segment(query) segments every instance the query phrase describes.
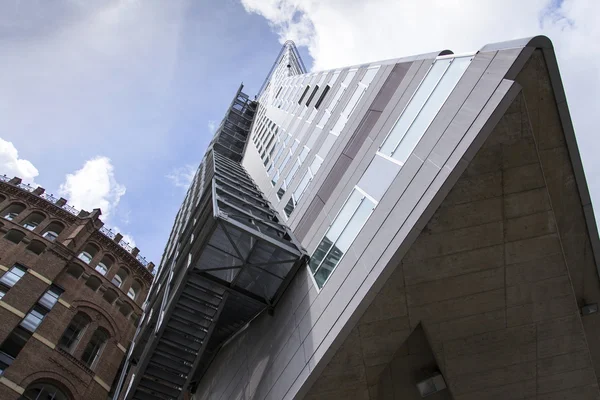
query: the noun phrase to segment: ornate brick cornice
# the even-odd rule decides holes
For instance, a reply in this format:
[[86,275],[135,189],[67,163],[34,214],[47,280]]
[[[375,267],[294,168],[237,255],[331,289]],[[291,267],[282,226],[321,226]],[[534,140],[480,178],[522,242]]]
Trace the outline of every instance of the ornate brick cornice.
[[4,192],[15,197],[21,198],[25,202],[33,207],[34,207],[56,216],[71,224],[75,223],[77,221],[77,217],[58,206],[34,194],[27,191],[6,183],[7,182],[0,182],[0,186],[3,192]]
[[146,283],[151,282],[153,278],[152,274],[144,267],[140,263],[133,254],[130,253],[114,241],[109,238],[97,230],[96,230],[91,234],[91,239],[97,242],[106,249],[109,250],[122,259],[127,261],[127,265],[135,268],[142,277],[147,280]]

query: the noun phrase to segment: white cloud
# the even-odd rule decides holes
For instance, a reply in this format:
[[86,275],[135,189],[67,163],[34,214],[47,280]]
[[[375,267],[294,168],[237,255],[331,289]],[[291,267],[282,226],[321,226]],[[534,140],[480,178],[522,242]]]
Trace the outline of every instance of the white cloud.
[[544,34],[548,36],[554,44],[589,185],[594,198],[600,200],[600,176],[600,158],[596,157],[600,143],[597,138],[597,113],[600,108],[600,25],[597,21],[600,11],[600,1],[592,0],[369,0],[240,0],[247,11],[261,15],[267,19],[282,42],[288,39],[306,47],[314,60],[314,70],[320,70],[392,58],[421,54],[438,50],[449,49],[456,53],[479,50],[485,44]]
[[166,175],[166,176],[176,187],[180,187],[186,190],[190,185],[195,175],[196,171],[196,166],[189,164],[182,167],[176,168],[171,171],[172,172]]
[[0,173],[5,174],[10,178],[19,177],[26,183],[34,183],[34,178],[39,175],[37,168],[29,161],[24,159],[20,159],[17,150],[12,142],[0,138]]
[[82,168],[76,171],[72,174],[67,174],[64,183],[60,185],[59,194],[68,199],[69,203],[75,207],[90,211],[95,208],[100,208],[103,214],[102,218],[105,222],[117,206],[121,197],[125,194],[126,190],[125,186],[118,183],[115,178],[114,173],[114,168],[109,158],[99,156],[85,162]]
[[215,132],[218,126],[218,125],[217,121],[213,120],[209,120],[208,125],[209,132],[212,134]]

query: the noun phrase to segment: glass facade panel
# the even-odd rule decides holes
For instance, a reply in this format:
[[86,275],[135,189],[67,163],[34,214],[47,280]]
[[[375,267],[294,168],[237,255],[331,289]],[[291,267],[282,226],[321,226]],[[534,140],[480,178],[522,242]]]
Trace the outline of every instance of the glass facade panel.
[[[359,196],[359,204],[348,220],[342,221],[342,232],[338,239],[334,242],[333,246],[329,245],[330,249],[323,261],[314,274],[315,280],[320,287],[322,287],[343,256],[348,250],[350,246],[368,219],[376,205],[367,198],[363,196],[355,189],[349,198]],[[341,212],[336,219],[334,225],[338,223],[338,219],[341,215]],[[347,209],[345,205],[343,209]]]
[[410,101],[381,147],[380,151],[386,155],[391,156],[414,120],[424,105],[430,95],[450,64],[451,59],[436,61],[430,69]]
[[427,100],[408,130],[403,136],[397,147],[391,156],[402,163],[406,161],[437,114],[467,68],[472,58],[471,56],[453,59],[452,63]]

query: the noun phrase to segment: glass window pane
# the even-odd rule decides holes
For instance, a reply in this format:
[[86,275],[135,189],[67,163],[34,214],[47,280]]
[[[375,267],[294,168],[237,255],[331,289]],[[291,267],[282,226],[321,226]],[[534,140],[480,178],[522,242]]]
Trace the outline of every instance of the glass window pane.
[[104,275],[106,274],[108,269],[104,264],[100,262],[97,266],[96,264],[95,270],[101,274]]
[[293,194],[296,203],[300,200],[303,194],[311,179],[311,175],[310,175],[309,171],[307,171],[302,178]]
[[333,271],[343,256],[348,250],[350,246],[364,225],[376,205],[366,198],[363,198],[359,206],[344,229],[342,233],[323,261],[315,275],[315,279],[321,288],[329,276]]
[[43,306],[49,310],[53,308],[53,307],[56,303],[61,293],[60,289],[52,287],[44,293],[38,302],[39,304]]
[[329,251],[331,249],[332,243],[327,237],[324,237],[317,247],[317,248],[313,254],[310,259],[309,266],[312,272],[315,273],[315,272],[321,263],[325,256]]
[[21,322],[20,325],[27,330],[31,332],[35,331],[42,321],[45,315],[45,311],[40,308],[34,308],[29,312]]
[[376,155],[367,169],[362,176],[357,185],[360,188],[379,202],[402,166],[377,155]]
[[335,218],[334,222],[331,225],[325,236],[331,241],[335,242],[338,238],[356,210],[361,203],[361,201],[364,196],[357,190],[353,190],[346,202],[343,206],[340,211]]
[[365,197],[347,225],[334,246],[345,254],[354,240],[366,222],[371,213],[375,207],[374,203]]
[[467,68],[471,60],[471,56],[458,58],[453,61],[427,101],[398,145],[398,147],[393,154],[394,158],[404,163],[408,158],[437,114]]
[[435,62],[423,80],[407,106],[403,111],[400,117],[384,142],[380,150],[383,153],[390,156],[399,143],[425,103],[427,99],[449,66],[451,59],[440,60]]
[[4,273],[0,278],[0,282],[4,284],[9,287],[11,287],[23,277],[26,271],[24,268],[17,266],[13,266],[10,270]]
[[92,258],[92,256],[88,253],[84,251],[85,252],[80,253],[78,257],[81,260],[88,264],[91,262]]

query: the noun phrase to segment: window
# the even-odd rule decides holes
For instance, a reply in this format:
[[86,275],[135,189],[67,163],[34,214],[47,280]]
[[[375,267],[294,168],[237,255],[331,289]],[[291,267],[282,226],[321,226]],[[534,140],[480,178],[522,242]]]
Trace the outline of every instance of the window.
[[32,231],[45,219],[45,217],[42,213],[33,212],[27,217],[23,223],[23,227],[24,227],[29,230]]
[[73,318],[69,325],[63,334],[59,341],[59,346],[69,352],[73,351],[73,350],[83,334],[86,328],[91,321],[90,317],[86,314],[82,312],[78,312]]
[[85,251],[84,251],[79,254],[78,258],[83,261],[87,264],[89,264],[93,258],[92,255]]
[[103,275],[105,275],[112,266],[114,262],[113,258],[107,255],[105,255],[95,268],[96,271]]
[[9,206],[3,211],[2,216],[6,219],[11,221],[18,217],[19,214],[24,210],[25,210],[25,205],[24,205],[20,203],[14,203]]
[[46,249],[46,245],[43,243],[37,240],[33,240],[27,245],[26,249],[34,253],[35,254],[39,255]]
[[7,368],[9,367],[25,345],[31,336],[31,333],[17,325],[0,346],[0,375]]
[[322,288],[325,283],[364,225],[377,204],[356,188],[352,192],[328,229],[325,235],[315,251],[309,263],[309,267],[318,286]]
[[51,241],[53,241],[58,237],[58,233],[57,233],[53,231],[46,231],[43,235],[43,237]]
[[55,222],[51,222],[44,230],[43,234],[42,235],[43,237],[50,241],[54,241],[60,234],[64,229],[64,227],[61,223]]
[[91,244],[87,244],[83,250],[78,256],[78,258],[87,264],[89,264],[92,260],[94,256],[98,253],[98,248],[95,246]]
[[95,331],[90,340],[85,348],[81,359],[89,368],[93,368],[95,366],[98,359],[108,339],[109,335],[103,330],[100,328]]
[[51,310],[58,300],[58,299],[63,292],[63,290],[55,285],[51,285],[49,289],[45,292],[37,303],[49,310]]
[[86,280],[85,285],[93,290],[94,292],[98,290],[102,284],[102,282],[98,277],[94,276],[91,276]]
[[104,263],[100,262],[96,265],[95,270],[101,274],[102,275],[106,275],[108,269]]
[[386,156],[394,158],[403,164],[408,158],[458,82],[468,67],[473,57],[469,56],[466,57],[448,58],[436,60],[431,67],[415,93],[381,146],[379,151]]
[[55,386],[51,384],[47,383],[36,383],[29,386],[24,393],[23,398],[29,400],[69,400],[70,398],[63,392]]
[[46,314],[47,314],[47,310],[36,304],[20,323],[20,326],[32,333],[36,330],[43,320]]
[[319,87],[320,86],[316,85],[313,90],[306,103],[307,108],[310,104],[315,95],[319,88]]
[[141,291],[141,287],[140,283],[136,280],[134,280],[128,292],[127,296],[133,300],[135,300],[137,296],[140,292]]
[[0,277],[0,283],[4,285],[9,288],[13,286],[23,277],[27,270],[25,267],[19,265],[15,265],[12,267]]
[[118,287],[121,287],[123,283],[126,279],[128,275],[128,273],[124,268],[120,268],[113,278],[112,281],[113,284]]
[[298,101],[298,104],[301,104],[303,99],[307,93],[310,87],[310,85],[307,85],[302,95]]
[[329,90],[330,90],[330,86],[328,85],[326,85],[321,95],[315,105],[315,109],[319,109],[320,106]]
[[69,265],[66,272],[73,277],[77,279],[83,274],[84,270],[81,266],[74,263]]
[[24,232],[19,231],[15,229],[11,229],[5,234],[4,238],[16,244],[19,244],[25,236],[26,236]]

